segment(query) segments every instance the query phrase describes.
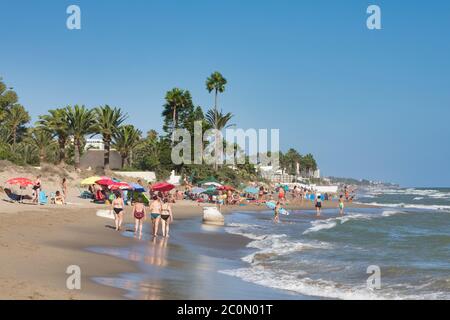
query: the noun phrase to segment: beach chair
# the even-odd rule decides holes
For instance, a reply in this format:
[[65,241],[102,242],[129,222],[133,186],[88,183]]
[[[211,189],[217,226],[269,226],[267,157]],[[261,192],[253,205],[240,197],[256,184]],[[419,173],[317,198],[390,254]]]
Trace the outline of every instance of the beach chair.
[[48,199],[47,196],[44,191],[40,191],[39,193],[39,197],[38,198],[39,204],[44,205],[48,203]]

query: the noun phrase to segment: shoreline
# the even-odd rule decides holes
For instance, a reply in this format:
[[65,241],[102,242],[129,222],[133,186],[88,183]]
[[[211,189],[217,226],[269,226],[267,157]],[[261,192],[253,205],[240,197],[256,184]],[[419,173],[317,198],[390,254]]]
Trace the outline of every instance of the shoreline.
[[[2,268],[0,279],[1,292],[0,299],[88,299],[125,299],[123,290],[95,283],[92,279],[98,277],[110,277],[122,274],[140,272],[137,264],[131,261],[105,254],[95,253],[86,249],[94,247],[122,248],[142,244],[139,240],[122,236],[112,230],[113,221],[95,216],[96,211],[107,207],[88,203],[67,207],[50,205],[44,206],[9,204],[1,203],[0,208],[0,252]],[[202,217],[202,206],[189,201],[181,201],[174,206],[174,216],[177,221]],[[67,290],[66,285],[67,276],[66,270],[69,265],[78,265],[81,269],[81,290]],[[246,212],[268,211],[265,205],[223,206],[223,214],[230,214],[237,211]],[[302,206],[287,206],[287,210],[313,210],[312,204],[307,202]],[[211,241],[195,232],[187,236],[194,241]],[[131,208],[127,207],[124,221],[124,225],[134,222],[131,216]],[[350,203],[349,207],[357,208],[364,207],[374,207]],[[336,207],[334,202],[324,204],[324,209]],[[220,241],[216,238],[211,246],[220,245]],[[237,241],[239,242],[249,241],[245,237]],[[200,219],[197,225],[201,225]]]

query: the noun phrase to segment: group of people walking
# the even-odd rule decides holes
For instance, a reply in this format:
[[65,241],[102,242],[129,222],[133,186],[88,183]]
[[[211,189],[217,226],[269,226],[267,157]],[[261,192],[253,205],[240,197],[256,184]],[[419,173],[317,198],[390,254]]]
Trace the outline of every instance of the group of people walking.
[[[168,198],[154,194],[148,210],[150,215],[151,223],[152,236],[157,238],[160,224],[161,226],[161,232],[163,237],[169,237],[170,223],[173,222],[173,217],[172,206]],[[142,195],[135,200],[132,208],[132,212],[135,222],[135,236],[142,238],[142,230],[144,222],[147,220],[147,210],[143,202]],[[123,216],[125,204],[119,192],[111,204],[115,219],[115,223],[116,231],[120,231],[123,220]]]

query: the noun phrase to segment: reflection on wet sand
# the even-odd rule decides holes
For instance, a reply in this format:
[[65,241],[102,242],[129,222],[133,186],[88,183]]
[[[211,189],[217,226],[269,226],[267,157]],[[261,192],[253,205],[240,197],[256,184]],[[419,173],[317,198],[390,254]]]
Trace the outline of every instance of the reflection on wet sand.
[[148,264],[164,267],[168,264],[167,258],[168,250],[167,246],[168,238],[163,238],[159,239],[155,237],[151,240],[152,245],[148,247],[147,253],[144,257],[144,262]]

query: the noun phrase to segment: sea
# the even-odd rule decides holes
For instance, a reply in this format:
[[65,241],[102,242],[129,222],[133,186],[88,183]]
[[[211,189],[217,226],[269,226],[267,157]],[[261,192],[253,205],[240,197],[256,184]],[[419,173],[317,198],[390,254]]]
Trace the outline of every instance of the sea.
[[256,213],[237,213],[228,217],[226,232],[241,235],[252,240],[247,246],[251,251],[240,258],[246,265],[240,268],[222,269],[221,273],[255,284],[312,297],[334,299],[450,299],[450,188],[408,188],[378,187],[359,190],[355,202],[376,205],[376,208],[349,208],[345,210],[345,216],[340,217],[337,209],[323,210],[322,218],[318,219],[314,217],[315,211],[292,211],[289,216],[281,216],[281,224],[274,224],[271,220],[273,212]]
[[[274,211],[252,212],[237,212],[226,216],[226,227],[214,227],[203,225],[200,218],[175,221],[171,228],[171,237],[167,239],[151,239],[148,223],[144,226],[144,239],[133,241],[131,247],[119,248],[86,248],[92,252],[113,256],[133,262],[137,268],[137,272],[95,277],[91,280],[104,285],[124,289],[124,298],[135,299],[342,299],[346,300],[387,299],[415,300],[420,299],[450,299],[450,188],[408,188],[378,187],[358,190],[355,202],[376,205],[366,208],[345,208],[345,216],[339,216],[337,200],[335,208],[323,210],[321,218],[316,218],[313,210],[291,211],[289,216],[281,216],[281,223],[275,224],[272,220]],[[133,238],[133,225],[129,225],[123,236]]]

